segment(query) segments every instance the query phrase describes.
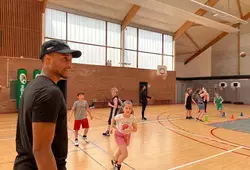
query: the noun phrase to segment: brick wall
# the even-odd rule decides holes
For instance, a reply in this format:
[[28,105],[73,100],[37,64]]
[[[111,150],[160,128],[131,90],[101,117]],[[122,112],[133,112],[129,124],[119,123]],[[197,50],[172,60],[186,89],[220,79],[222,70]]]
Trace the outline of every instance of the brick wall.
[[40,46],[42,42],[42,8],[43,6],[41,1],[33,0],[0,0],[0,29],[1,33],[0,44],[0,56],[7,56],[18,57],[23,56],[27,58],[39,58]]
[[[175,97],[176,77],[175,72],[169,72],[166,80],[156,76],[156,71],[150,70],[127,68],[100,66],[88,65],[74,64],[68,82],[68,90],[67,100],[68,108],[72,108],[71,107],[73,103],[76,98],[76,93],[80,91],[86,93],[86,98],[90,103],[93,98],[99,99],[110,98],[110,89],[115,86],[120,90],[119,94],[122,99],[127,99],[135,101],[135,104],[138,104],[139,96],[138,98],[139,90],[139,81],[148,82],[151,86],[148,91],[148,95],[150,95],[153,99],[151,102],[155,99],[162,99],[175,101]],[[10,90],[8,86],[7,82],[12,79],[16,79],[17,69],[19,68],[23,68],[27,69],[28,73],[28,79],[31,80],[34,69],[41,69],[41,64],[40,60],[33,59],[9,58],[4,57],[0,57],[0,84],[3,88],[0,93],[0,113],[15,112],[16,108],[15,101],[10,101]],[[7,75],[7,68],[9,71]],[[9,65],[8,69],[7,65]]]

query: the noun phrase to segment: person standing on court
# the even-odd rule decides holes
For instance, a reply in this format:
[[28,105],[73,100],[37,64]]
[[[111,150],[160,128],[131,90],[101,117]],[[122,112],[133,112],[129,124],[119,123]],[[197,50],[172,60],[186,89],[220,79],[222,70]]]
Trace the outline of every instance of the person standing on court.
[[142,114],[141,112],[142,116],[142,120],[147,120],[147,118],[145,116],[145,111],[148,103],[148,99],[150,99],[150,98],[148,95],[147,97],[146,86],[143,86],[140,92],[140,99],[142,106]]
[[24,91],[21,101],[18,116],[16,134],[16,148],[17,154],[14,164],[14,170],[66,170],[66,160],[68,152],[67,116],[67,111],[64,97],[61,91],[57,85],[57,82],[62,78],[67,79],[70,70],[72,66],[72,58],[77,58],[81,56],[81,51],[71,50],[69,46],[62,41],[58,40],[51,40],[44,43],[41,47],[40,57],[43,66],[41,74],[28,84]]

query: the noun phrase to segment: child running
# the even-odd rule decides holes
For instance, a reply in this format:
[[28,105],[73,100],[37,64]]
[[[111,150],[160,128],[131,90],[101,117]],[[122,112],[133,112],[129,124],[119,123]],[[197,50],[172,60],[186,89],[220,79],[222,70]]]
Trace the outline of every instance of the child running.
[[224,112],[223,111],[223,105],[222,104],[224,100],[223,99],[218,93],[219,92],[215,92],[214,104],[216,105],[217,109],[220,113],[222,116],[223,117],[225,117],[226,116]]
[[77,96],[78,100],[74,102],[69,119],[69,121],[70,121],[73,114],[74,114],[75,121],[74,122],[75,138],[74,145],[77,146],[79,145],[78,138],[78,132],[80,129],[81,124],[84,130],[83,141],[84,139],[87,144],[89,142],[87,138],[87,134],[89,129],[89,124],[88,119],[86,113],[87,112],[88,112],[91,119],[93,118],[89,108],[89,106],[86,100],[84,100],[84,93],[80,92],[82,93],[78,93]]
[[119,99],[118,94],[118,89],[114,87],[110,90],[112,97],[111,103],[110,101],[108,104],[111,108],[110,111],[110,113],[108,121],[108,127],[106,131],[107,132],[101,133],[105,136],[110,136],[109,132],[110,130],[111,121],[113,117],[117,115],[119,108],[120,105],[121,107],[122,101]]
[[192,90],[191,88],[187,88],[187,91],[185,95],[185,102],[184,106],[185,106],[187,111],[186,114],[186,119],[193,119],[192,114],[191,116],[192,106],[192,101],[195,105],[196,103],[192,98]]
[[137,121],[133,113],[133,106],[131,101],[126,100],[123,104],[120,110],[124,112],[121,114],[119,114],[112,119],[110,134],[112,134],[114,127],[115,131],[114,134],[116,142],[118,146],[118,149],[115,155],[114,154],[114,159],[110,162],[113,164],[114,168],[114,170],[119,170],[121,169],[121,165],[126,158],[127,158],[128,154],[127,146],[130,144],[130,137],[132,132],[136,132],[137,130]]

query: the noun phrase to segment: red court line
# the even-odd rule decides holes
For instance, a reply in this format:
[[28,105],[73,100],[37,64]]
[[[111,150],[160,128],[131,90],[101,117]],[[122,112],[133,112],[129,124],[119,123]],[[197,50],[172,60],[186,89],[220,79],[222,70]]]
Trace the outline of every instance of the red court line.
[[[168,112],[163,112],[162,114],[158,115],[157,119],[160,125],[161,125],[167,129],[171,131],[172,131],[172,132],[184,137],[197,142],[200,143],[213,147],[219,149],[226,151],[227,151],[229,150],[221,147],[220,147],[204,142],[188,136],[184,135],[169,128],[162,123],[160,122],[159,117],[164,114]],[[231,153],[239,154],[237,155],[242,155],[248,157],[250,157],[250,155],[245,154],[238,152],[234,151]],[[173,123],[169,121],[170,123],[174,125]],[[170,113],[169,117],[171,115]],[[176,127],[178,127],[177,125]]]
[[[190,133],[192,132],[188,131],[187,130],[180,127],[173,123],[169,118],[172,114],[168,115],[167,119],[169,123],[173,125],[175,127],[181,130],[186,132]],[[218,141],[208,138],[203,137],[206,139],[216,142],[218,142]],[[234,147],[236,146],[232,145],[224,143],[226,145],[228,145]]]
[[214,134],[214,131],[220,128],[215,127],[217,128],[214,128],[210,131],[211,135],[212,135],[216,138],[223,141],[231,143],[237,145],[243,146],[244,147],[248,147],[246,148],[242,148],[245,150],[250,150],[250,149],[246,149],[249,148],[250,148],[249,146],[243,145],[229,141],[218,136]]

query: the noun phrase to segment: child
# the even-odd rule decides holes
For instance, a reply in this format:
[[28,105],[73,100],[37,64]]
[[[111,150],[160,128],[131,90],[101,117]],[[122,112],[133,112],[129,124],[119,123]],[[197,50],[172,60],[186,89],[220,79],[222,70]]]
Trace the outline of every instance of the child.
[[205,113],[207,113],[207,104],[209,101],[209,94],[205,88],[203,86],[202,90],[204,94],[205,93],[205,95],[203,97],[204,104],[205,106]]
[[131,132],[136,132],[137,130],[137,121],[133,113],[133,106],[131,101],[126,100],[123,104],[121,110],[124,112],[121,114],[119,114],[112,119],[111,130],[110,128],[110,133],[111,135],[113,131],[112,127],[113,128],[115,129],[115,133],[114,133],[117,145],[118,145],[118,149],[115,155],[113,160],[111,162],[113,165],[115,170],[120,170],[122,162],[127,158],[128,154],[127,147],[130,143],[130,140]]
[[74,113],[75,120],[74,123],[75,136],[75,140],[74,145],[77,146],[79,145],[78,138],[78,132],[80,129],[81,124],[83,129],[84,127],[84,133],[83,138],[87,143],[89,142],[87,138],[87,134],[89,129],[89,123],[87,118],[86,111],[88,112],[91,119],[93,118],[89,108],[88,104],[86,100],[84,100],[84,93],[79,93],[77,94],[78,100],[79,101],[75,101],[73,105],[69,119],[69,121]]
[[117,94],[118,94],[118,89],[114,87],[114,89],[113,87],[110,91],[112,96],[112,101],[107,104],[111,107],[109,118],[108,121],[108,129],[105,131],[107,132],[101,133],[105,136],[110,136],[109,132],[110,130],[111,121],[114,116],[116,116],[119,109],[119,105],[120,106],[122,102],[119,98]]
[[185,106],[187,111],[186,115],[186,119],[193,119],[192,115],[191,117],[192,105],[192,101],[195,105],[196,103],[192,98],[192,90],[191,88],[187,88],[187,91],[185,95],[185,102],[184,106]]
[[195,92],[197,100],[197,105],[199,109],[199,114],[197,118],[195,118],[199,121],[203,122],[202,118],[203,118],[205,107],[205,106],[204,102],[202,98],[205,94],[201,89],[197,89]]
[[216,105],[217,109],[220,113],[222,116],[223,117],[225,117],[225,113],[222,111],[223,105],[222,104],[224,100],[223,99],[221,96],[219,96],[218,92],[215,92],[214,104]]

